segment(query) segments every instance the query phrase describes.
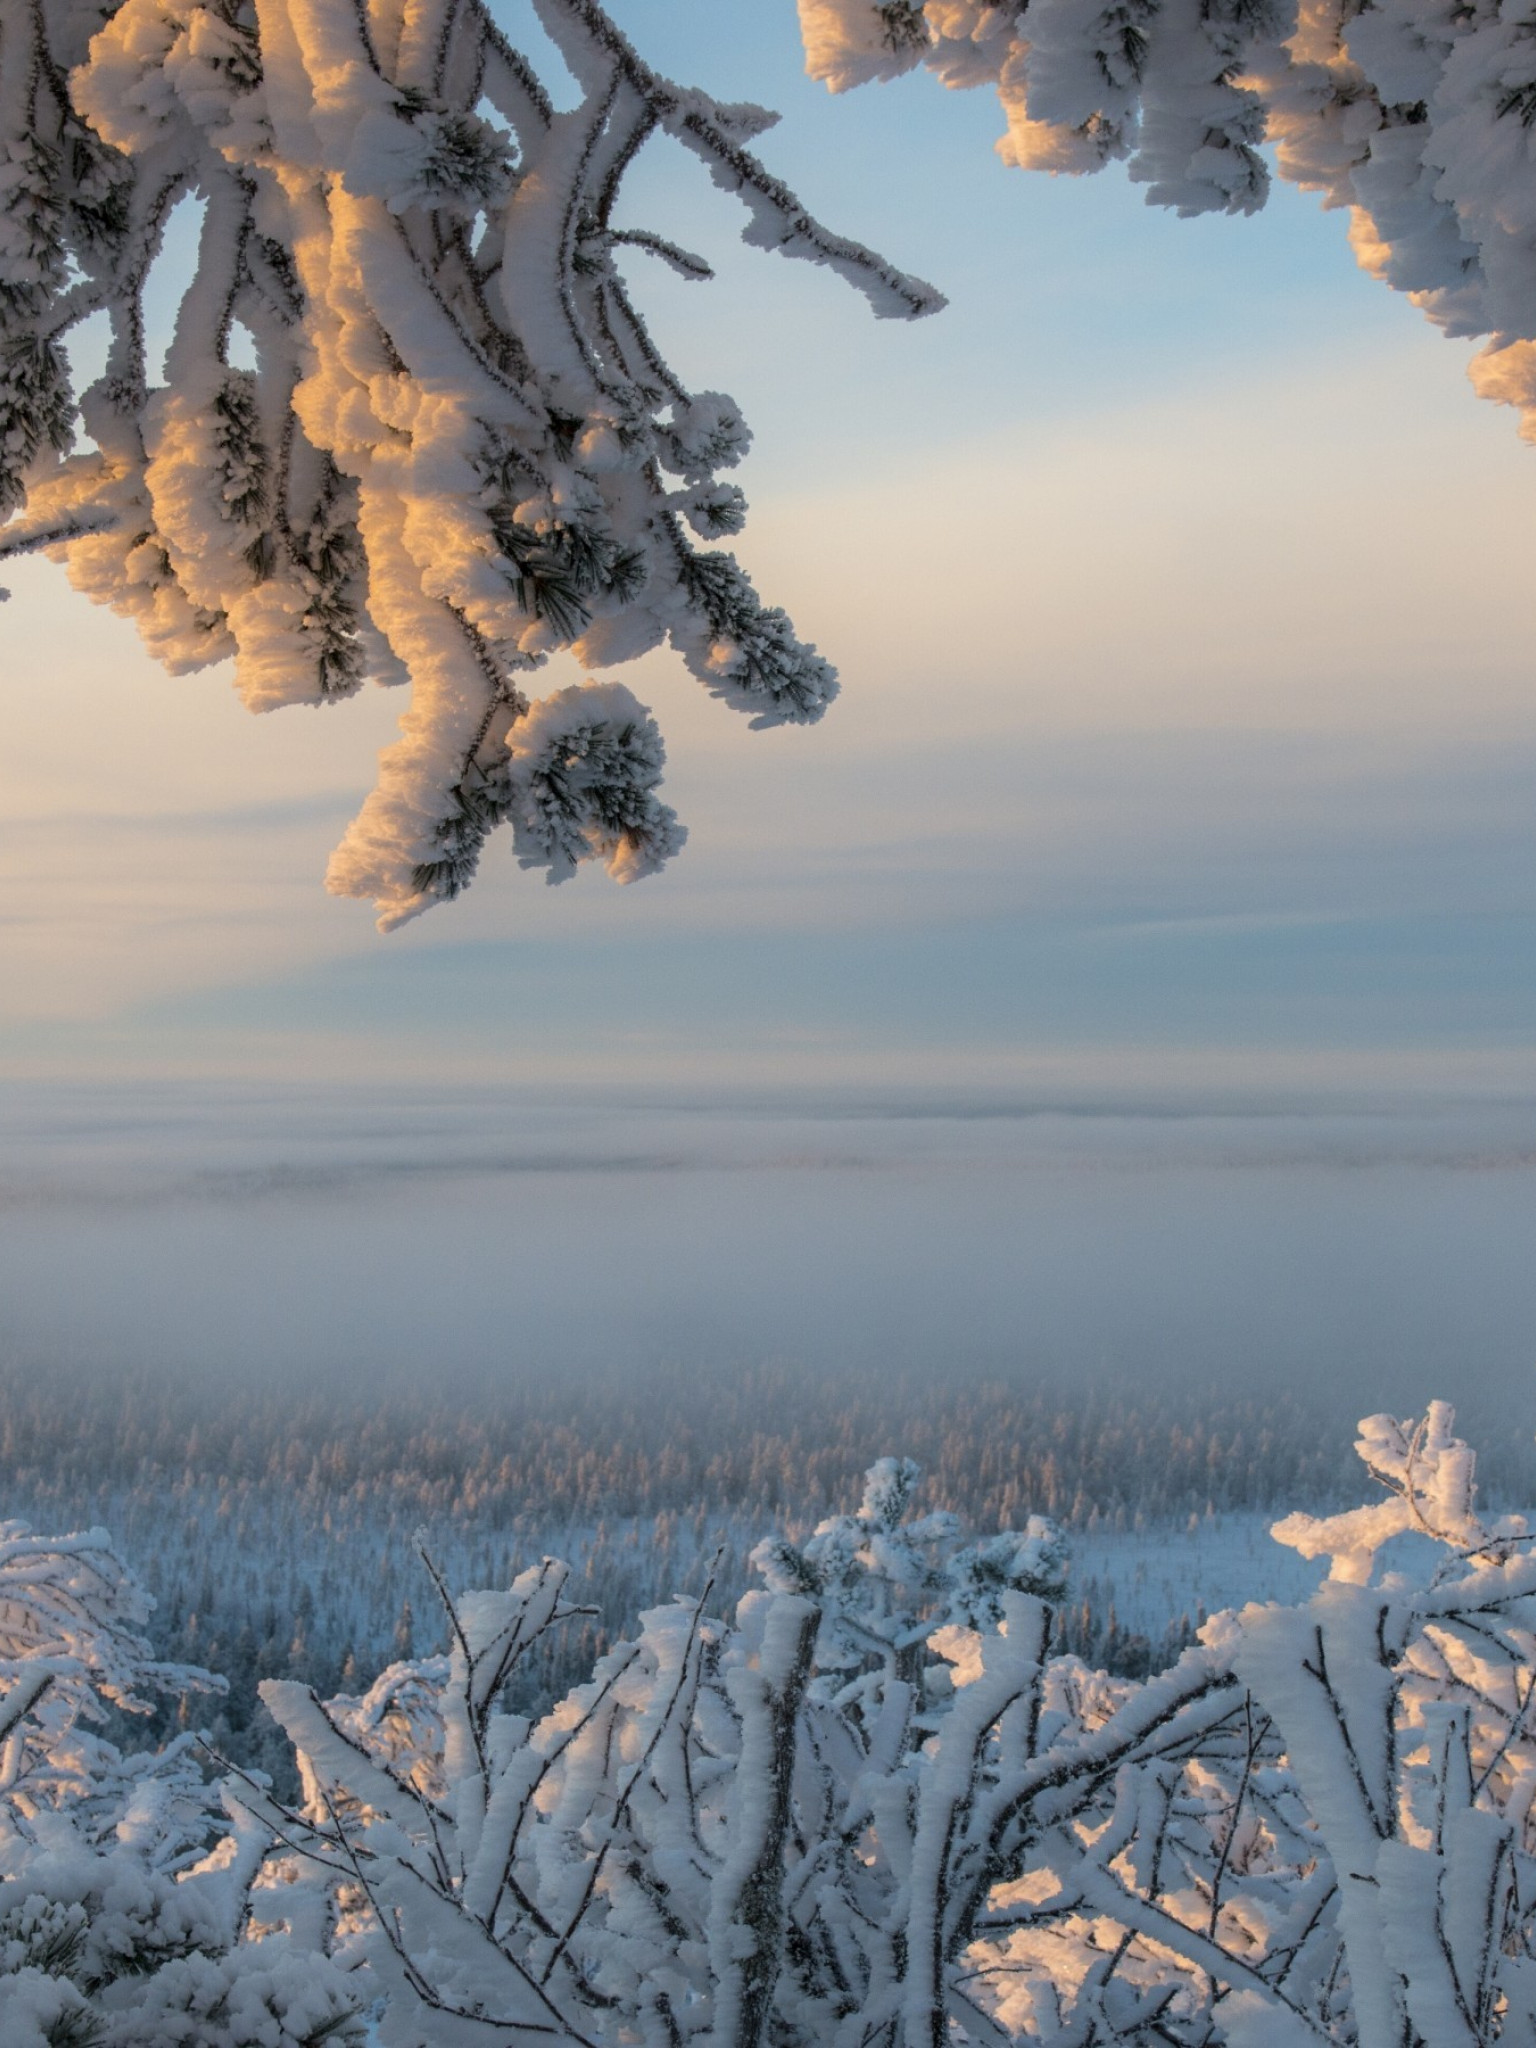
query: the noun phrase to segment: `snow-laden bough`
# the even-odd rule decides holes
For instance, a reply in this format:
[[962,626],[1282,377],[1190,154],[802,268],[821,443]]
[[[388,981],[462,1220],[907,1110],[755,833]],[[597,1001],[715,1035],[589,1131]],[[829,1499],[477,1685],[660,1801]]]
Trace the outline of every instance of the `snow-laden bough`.
[[[510,820],[518,859],[557,882],[594,857],[622,882],[654,872],[684,836],[654,792],[663,752],[647,709],[612,681],[531,702],[525,685],[556,649],[603,669],[669,640],[709,691],[762,726],[819,719],[836,690],[834,672],[717,544],[742,526],[743,494],[723,478],[751,437],[728,396],[686,388],[659,351],[626,286],[624,264],[660,261],[702,280],[703,261],[614,217],[624,174],[650,137],[671,137],[746,206],[748,241],[833,267],[886,315],[913,318],[943,303],[936,292],[817,223],[748,146],[774,118],[660,78],[592,0],[539,0],[539,15],[581,88],[579,105],[559,110],[481,0],[128,0],[106,11],[78,0],[0,0],[0,513],[0,555],[38,549],[65,562],[75,586],[133,620],[150,652],[177,673],[233,657],[236,688],[253,710],[332,703],[373,681],[410,683],[410,704],[374,791],[331,862],[331,889],[374,898],[387,927],[466,887],[490,829]],[[145,358],[143,292],[171,207],[189,192],[204,200],[201,243],[159,387]],[[76,323],[103,311],[112,323],[107,371],[75,403],[65,342]],[[255,344],[254,371],[230,361],[237,324]],[[94,445],[74,450],[77,417]]]
[[809,71],[835,92],[925,67],[949,88],[994,87],[1006,124],[996,149],[1007,164],[1062,173],[1088,173],[1120,161],[1152,202],[1187,214],[1258,211],[1270,189],[1269,144],[1281,176],[1350,213],[1350,240],[1363,267],[1412,300],[1449,335],[1488,338],[1469,372],[1480,394],[1520,409],[1524,437],[1536,441],[1536,15],[1509,0],[1099,0],[798,0]]
[[[328,871],[333,891],[373,898],[386,928],[464,890],[491,830],[510,821],[517,858],[557,882],[592,858],[623,882],[652,873],[684,840],[656,791],[662,743],[647,710],[612,680],[534,703],[529,680],[557,650],[602,671],[668,641],[710,692],[762,725],[815,722],[836,693],[835,673],[719,545],[743,525],[743,493],[723,477],[750,441],[738,408],[721,392],[689,390],[668,364],[630,296],[626,266],[659,261],[696,280],[709,266],[615,212],[625,173],[652,137],[680,143],[746,208],[748,242],[830,266],[888,316],[916,318],[943,304],[938,292],[818,223],[749,146],[775,118],[756,106],[723,104],[654,72],[595,0],[534,0],[580,94],[560,109],[481,0],[0,0],[0,517],[0,557],[38,549],[64,562],[76,587],[132,620],[153,655],[176,673],[232,659],[237,688],[253,710],[344,700],[368,681],[410,684],[400,735]],[[948,86],[993,85],[1003,102],[1009,163],[1075,174],[1122,160],[1152,201],[1185,212],[1253,212],[1267,196],[1269,142],[1282,174],[1349,210],[1358,258],[1453,334],[1490,336],[1471,373],[1480,392],[1518,407],[1536,435],[1536,22],[1486,0],[799,0],[809,70],[836,91],[925,65]],[[142,297],[172,208],[187,193],[204,201],[200,249],[160,385],[151,385]],[[97,313],[111,322],[106,373],[76,397],[66,348],[71,329]],[[237,327],[254,347],[254,370],[231,359]]]

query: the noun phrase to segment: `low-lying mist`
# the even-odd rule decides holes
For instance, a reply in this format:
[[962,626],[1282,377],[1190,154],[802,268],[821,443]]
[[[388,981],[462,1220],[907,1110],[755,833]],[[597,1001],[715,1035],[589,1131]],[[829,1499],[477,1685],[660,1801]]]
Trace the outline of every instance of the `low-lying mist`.
[[683,1373],[695,1426],[714,1406],[724,1418],[742,1373],[773,1363],[798,1366],[877,1410],[905,1376],[919,1386],[992,1381],[1049,1398],[1091,1384],[1202,1404],[1259,1397],[1302,1405],[1330,1433],[1367,1411],[1448,1396],[1527,1443],[1536,1425],[1536,1118],[1525,1108],[1429,1113],[1128,1109],[1124,1104],[939,1106],[832,1103],[812,1113],[378,1096],[226,1095],[211,1103],[147,1091],[108,1103],[38,1094],[9,1105],[0,1164],[0,1277],[6,1359],[13,1368],[172,1375],[223,1399],[258,1382],[368,1407],[386,1391],[465,1408],[587,1389],[593,1430],[631,1399],[645,1412],[654,1374]]

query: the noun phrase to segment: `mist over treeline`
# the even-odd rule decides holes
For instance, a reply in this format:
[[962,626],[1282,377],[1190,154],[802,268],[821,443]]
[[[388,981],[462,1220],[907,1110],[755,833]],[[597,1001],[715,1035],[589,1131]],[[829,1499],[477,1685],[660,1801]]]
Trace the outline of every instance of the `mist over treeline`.
[[1497,1105],[1437,1117],[1373,1114],[811,1114],[455,1101],[389,1107],[373,1097],[170,1105],[162,1099],[9,1102],[0,1090],[0,1367],[6,1359],[3,1472],[92,1487],[254,1479],[407,1490],[402,1512],[652,1513],[705,1506],[813,1516],[840,1502],[870,1458],[897,1449],[922,1461],[936,1489],[985,1524],[1018,1512],[1202,1512],[1208,1502],[1289,1505],[1347,1464],[1358,1417],[1453,1398],[1472,1439],[1497,1448],[1515,1495],[1536,1415],[1536,1116]]

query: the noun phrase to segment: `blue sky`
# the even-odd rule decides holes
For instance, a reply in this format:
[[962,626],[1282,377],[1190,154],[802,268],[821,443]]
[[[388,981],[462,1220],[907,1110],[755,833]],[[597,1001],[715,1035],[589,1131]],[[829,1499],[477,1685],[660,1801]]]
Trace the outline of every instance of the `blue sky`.
[[789,1091],[823,1086],[1187,1088],[1202,1065],[1227,1087],[1415,1090],[1456,1097],[1531,1091],[1536,723],[1526,611],[1533,454],[1463,380],[1465,354],[1354,267],[1341,220],[1287,189],[1257,219],[1179,221],[1147,207],[1116,172],[1078,182],[1005,171],[992,154],[996,106],[917,77],[835,101],[802,77],[792,8],[778,0],[635,0],[618,10],[659,68],[785,112],[760,148],[823,217],[941,285],[952,306],[919,327],[879,322],[830,276],[740,247],[736,211],[688,157],[660,147],[635,180],[631,214],[706,250],[721,272],[713,286],[637,278],[659,334],[690,381],[733,391],[756,431],[742,560],[841,668],[845,695],[818,730],[753,735],[660,656],[629,672],[669,736],[669,791],[693,837],[667,876],[621,892],[597,874],[549,891],[494,842],[472,895],[389,939],[320,887],[324,861],[393,729],[393,698],[251,720],[218,674],[171,680],[43,563],[13,572],[0,738],[0,1074],[68,1079],[362,1075],[420,1084],[452,1068],[551,1084]]

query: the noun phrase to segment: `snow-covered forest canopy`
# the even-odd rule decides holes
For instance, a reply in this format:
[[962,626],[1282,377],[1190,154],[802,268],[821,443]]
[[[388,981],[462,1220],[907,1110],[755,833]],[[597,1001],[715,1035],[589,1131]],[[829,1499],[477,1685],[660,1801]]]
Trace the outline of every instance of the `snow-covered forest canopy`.
[[[752,1552],[757,1585],[726,1611],[713,1586],[654,1607],[546,1712],[516,1705],[521,1670],[550,1632],[581,1622],[566,1566],[546,1556],[501,1590],[458,1591],[424,1549],[448,1631],[445,1655],[399,1658],[366,1690],[324,1698],[299,1680],[268,1680],[263,1697],[297,1753],[301,1788],[287,1801],[260,1774],[219,1765],[190,1725],[222,1679],[153,1656],[143,1590],[102,1530],[56,1538],[0,1525],[0,1984],[7,2048],[299,2048],[329,2040],[424,2048],[499,2042],[805,2044],[1185,2044],[1185,2048],[1453,2048],[1527,2039],[1536,2018],[1532,1669],[1536,1658],[1536,1540],[1525,1517],[1478,1514],[1472,1454],[1439,1403],[1418,1422],[1368,1417],[1356,1445],[1375,1489],[1362,1508],[1277,1522],[1278,1542],[1329,1569],[1312,1598],[1216,1614],[1170,1668],[1142,1680],[1113,1677],[1051,1647],[1069,1546],[1044,1516],[978,1539],[950,1512],[919,1512],[916,1465],[888,1456],[867,1470],[862,1501],[798,1541],[772,1534]],[[110,1717],[145,1712],[158,1692],[181,1696],[186,1727],[159,1751],[124,1752]]]
[[[750,439],[739,409],[721,391],[686,388],[639,310],[646,263],[704,282],[709,266],[626,214],[622,181],[643,147],[679,144],[744,205],[749,242],[830,266],[888,316],[935,312],[940,292],[815,219],[754,145],[773,117],[658,75],[595,0],[539,0],[537,15],[575,84],[576,104],[560,104],[480,0],[339,7],[129,1],[108,16],[70,0],[6,1],[4,190],[0,218],[0,499],[13,515],[0,554],[40,548],[65,562],[76,586],[131,618],[154,655],[179,672],[234,658],[236,685],[253,709],[334,703],[372,682],[409,684],[410,703],[375,790],[332,861],[331,887],[375,899],[388,926],[464,889],[492,828],[508,822],[517,858],[558,881],[592,858],[626,882],[655,871],[683,841],[658,792],[663,747],[649,712],[622,683],[595,679],[531,699],[523,685],[557,651],[601,672],[668,640],[708,691],[761,724],[817,720],[836,690],[833,672],[718,544],[741,528],[745,498],[727,477]],[[994,86],[1007,119],[1002,154],[1019,166],[1078,172],[1121,159],[1155,204],[1248,213],[1264,202],[1270,148],[1281,173],[1349,210],[1359,259],[1452,333],[1490,337],[1473,370],[1480,391],[1527,410],[1536,396],[1536,284],[1530,204],[1536,57],[1528,25],[1491,6],[1206,4],[1121,0],[802,0],[809,68],[836,90],[924,66],[947,86]],[[144,349],[144,293],[170,210],[188,193],[203,202],[202,243],[159,385]],[[111,328],[105,375],[77,394],[67,356],[71,330],[94,320]]]

